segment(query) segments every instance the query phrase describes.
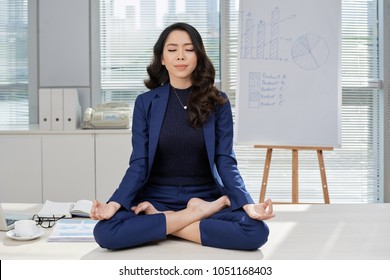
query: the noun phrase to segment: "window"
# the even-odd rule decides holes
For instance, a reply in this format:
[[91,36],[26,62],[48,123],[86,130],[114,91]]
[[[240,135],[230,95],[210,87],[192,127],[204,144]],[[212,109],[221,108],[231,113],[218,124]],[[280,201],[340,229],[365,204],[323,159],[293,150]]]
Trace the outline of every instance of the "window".
[[28,0],[1,0],[0,3],[0,126],[7,125],[25,125],[29,123],[28,108],[28,40],[28,21],[27,16],[28,4]]
[[[113,101],[124,101],[132,103],[137,95],[146,90],[142,82],[146,77],[146,67],[150,61],[154,44],[163,28],[171,23],[178,21],[185,21],[197,27],[204,39],[207,51],[217,69],[217,80],[223,90],[228,93],[234,107],[237,68],[238,12],[238,0],[222,0],[218,1],[196,0],[191,1],[159,0],[100,0],[101,51],[101,70],[102,102]],[[379,78],[378,46],[377,41],[378,27],[377,1],[367,0],[343,0],[342,25],[342,148],[324,154],[331,203],[379,202],[383,200],[380,179],[383,175],[380,171],[381,138],[380,109],[381,105],[380,92],[377,84],[370,82]],[[277,201],[291,201],[291,153],[283,150],[273,152],[267,192],[267,196]],[[236,145],[235,148],[241,173],[254,199],[258,201],[266,151],[248,146]],[[323,202],[320,176],[316,152],[300,152],[299,161],[299,189],[301,202]]]
[[138,94],[146,90],[143,81],[147,77],[146,68],[152,59],[153,47],[163,29],[174,22],[183,21],[195,26],[201,34],[208,54],[217,70],[217,82],[219,78],[219,0],[195,0],[189,1],[155,0],[100,0],[100,25],[102,102],[111,102],[120,101],[132,104]]

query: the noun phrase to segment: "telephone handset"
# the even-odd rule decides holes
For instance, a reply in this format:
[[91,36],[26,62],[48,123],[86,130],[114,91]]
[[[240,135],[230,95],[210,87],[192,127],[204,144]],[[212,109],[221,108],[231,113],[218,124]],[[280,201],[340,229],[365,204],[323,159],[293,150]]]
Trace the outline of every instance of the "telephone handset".
[[129,105],[124,103],[117,103],[106,103],[97,105],[96,109],[88,108],[86,109],[84,115],[82,128],[129,128],[130,116],[130,112]]
[[84,114],[83,121],[84,123],[89,122],[91,121],[92,115],[92,113],[95,111],[91,108],[87,108]]

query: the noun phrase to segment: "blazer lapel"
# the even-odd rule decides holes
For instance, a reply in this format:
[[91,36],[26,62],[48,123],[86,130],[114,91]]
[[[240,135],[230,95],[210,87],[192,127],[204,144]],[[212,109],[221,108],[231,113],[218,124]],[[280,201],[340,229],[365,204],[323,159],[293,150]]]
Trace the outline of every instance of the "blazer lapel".
[[210,115],[209,119],[203,126],[203,130],[206,148],[208,156],[209,164],[211,171],[213,172],[214,165],[215,145],[215,113],[214,113]]
[[149,172],[153,164],[154,159],[156,151],[158,140],[167,105],[169,96],[169,82],[156,91],[155,97],[153,99],[151,103],[150,119],[149,140]]

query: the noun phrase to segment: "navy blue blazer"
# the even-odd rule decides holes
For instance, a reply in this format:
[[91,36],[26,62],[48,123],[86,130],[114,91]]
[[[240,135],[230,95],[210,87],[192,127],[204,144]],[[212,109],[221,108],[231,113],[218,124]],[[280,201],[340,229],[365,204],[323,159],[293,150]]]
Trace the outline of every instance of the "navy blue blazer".
[[[130,159],[130,164],[119,186],[109,200],[118,202],[124,208],[129,209],[133,200],[138,192],[146,182],[151,171],[155,155],[164,116],[168,101],[170,89],[170,83],[139,95],[136,100],[133,111],[132,132],[132,153]],[[253,203],[251,196],[247,191],[243,180],[237,168],[237,163],[233,149],[233,120],[230,102],[228,101],[212,114],[207,122],[203,125],[203,129],[208,157],[209,165],[217,185],[219,186],[222,193],[228,195],[233,209],[237,209],[248,203]],[[224,97],[228,98],[225,93],[222,93]]]

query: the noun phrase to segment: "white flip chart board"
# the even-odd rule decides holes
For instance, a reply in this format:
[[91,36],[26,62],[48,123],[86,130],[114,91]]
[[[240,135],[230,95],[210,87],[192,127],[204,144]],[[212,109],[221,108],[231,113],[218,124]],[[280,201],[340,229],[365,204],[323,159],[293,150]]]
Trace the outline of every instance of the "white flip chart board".
[[280,0],[240,0],[238,71],[236,101],[235,142],[265,145],[331,147],[340,147],[341,141],[341,0],[296,0],[292,1]]

